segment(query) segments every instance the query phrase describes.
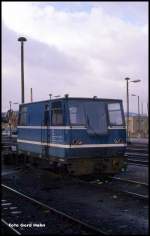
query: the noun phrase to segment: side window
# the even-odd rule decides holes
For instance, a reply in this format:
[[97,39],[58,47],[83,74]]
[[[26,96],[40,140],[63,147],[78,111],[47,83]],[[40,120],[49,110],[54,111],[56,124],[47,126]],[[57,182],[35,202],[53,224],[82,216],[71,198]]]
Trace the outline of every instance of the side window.
[[110,125],[123,125],[123,118],[122,116],[120,103],[111,103],[109,104],[108,105],[108,109],[109,117]]
[[72,125],[84,125],[86,124],[85,115],[83,104],[84,103],[71,101],[69,103],[69,107],[70,123]]
[[52,111],[51,109],[52,119],[52,125],[56,126],[59,125],[63,125],[63,112],[62,107],[60,102],[54,102],[52,105]]
[[23,106],[22,108],[21,106],[20,114],[19,125],[25,126],[26,124],[27,126],[27,107]]

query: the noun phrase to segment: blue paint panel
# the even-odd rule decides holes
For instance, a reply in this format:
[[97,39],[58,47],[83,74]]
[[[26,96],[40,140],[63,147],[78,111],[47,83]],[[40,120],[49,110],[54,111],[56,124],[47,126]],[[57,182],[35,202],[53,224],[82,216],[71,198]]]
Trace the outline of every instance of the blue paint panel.
[[44,118],[44,105],[47,103],[35,103],[37,104],[31,103],[32,104],[28,105],[28,118],[27,122],[28,121],[27,125],[32,125],[30,126],[35,125],[35,126],[38,125],[42,125],[42,122]]
[[66,158],[66,149],[63,148],[51,147],[49,149],[49,155],[52,156],[57,157],[61,157]]
[[25,143],[18,143],[18,148],[20,151],[33,152],[31,153],[41,154],[42,153],[42,149],[40,145],[31,144]]
[[89,135],[86,130],[71,130],[71,142],[72,144],[73,140],[78,140],[82,141],[83,144],[110,144],[115,143],[115,139],[117,139],[117,141],[120,137],[125,144],[126,140],[125,130],[108,130],[108,135],[98,136],[100,135]]
[[46,129],[34,129],[28,128],[30,129],[24,128],[19,128],[18,135],[18,139],[23,139],[32,141],[47,142],[47,133],[48,131],[50,136],[49,141],[49,143],[52,143],[63,144],[68,142],[65,142],[65,130],[60,130],[52,129],[47,131]]
[[18,132],[18,139],[23,139],[28,140],[41,141],[41,130],[39,129],[28,129],[22,128],[20,129],[19,127]]
[[[73,140],[78,140],[82,141],[83,144],[110,144],[115,143],[115,140],[123,139],[122,140],[125,144],[126,140],[125,130],[109,130],[107,136],[103,135],[104,136],[93,135],[89,135],[86,130],[87,129],[75,130],[55,129],[51,129],[48,131],[50,135],[50,143],[65,144],[69,144],[73,142]],[[47,140],[47,130],[45,129],[29,129],[21,128],[20,130],[19,128],[18,137],[19,139],[23,139],[30,140],[46,142]],[[42,136],[42,140],[41,138]]]
[[[44,148],[43,146],[34,144],[22,143],[18,143],[18,147],[20,151],[31,152],[31,153],[35,153],[39,155],[41,154],[42,156],[43,151],[42,153],[42,148]],[[64,148],[50,147],[49,146],[48,151],[49,156],[59,157],[58,158],[64,157],[66,156],[66,152],[65,152],[66,150]]]
[[[78,140],[82,142],[82,144],[115,144],[115,141],[121,139],[124,144],[126,141],[126,137],[125,130],[108,130],[108,135],[99,136],[97,135],[93,136],[88,134],[86,131],[87,130],[72,130],[71,133],[71,144],[74,140]],[[67,150],[67,156],[79,157],[100,157],[117,156],[122,156],[124,153],[126,148],[124,147],[109,147],[104,148],[100,147],[101,148],[89,148],[71,149]]]

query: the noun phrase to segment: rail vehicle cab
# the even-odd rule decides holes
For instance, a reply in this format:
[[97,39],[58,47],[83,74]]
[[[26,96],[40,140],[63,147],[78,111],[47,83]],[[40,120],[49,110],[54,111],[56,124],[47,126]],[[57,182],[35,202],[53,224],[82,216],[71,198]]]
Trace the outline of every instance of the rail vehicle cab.
[[[87,100],[74,99],[68,100],[69,124],[71,127],[70,133],[71,137],[70,138],[71,148],[66,151],[68,151],[67,155],[74,158],[70,166],[74,164],[79,171],[82,166],[82,171],[88,173],[110,173],[110,174],[118,172],[123,167],[125,163],[125,159],[124,155],[126,144],[126,135],[125,122],[123,110],[122,101],[120,100],[113,100],[91,99]],[[75,161],[77,157],[79,157],[78,161]]]
[[68,172],[74,175],[86,175],[96,173],[101,173],[110,174],[117,173],[124,165],[126,161],[124,156],[126,145],[126,136],[125,121],[122,103],[122,100],[112,99],[82,98],[70,98],[66,97],[63,98],[46,101],[24,104],[20,106],[18,130],[18,148],[19,152],[27,153],[47,160],[51,163],[54,163],[59,166],[65,166]]

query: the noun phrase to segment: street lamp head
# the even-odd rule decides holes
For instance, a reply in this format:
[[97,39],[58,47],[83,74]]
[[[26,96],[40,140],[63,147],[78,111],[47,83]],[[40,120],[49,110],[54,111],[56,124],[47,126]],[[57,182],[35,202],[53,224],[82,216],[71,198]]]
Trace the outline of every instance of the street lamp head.
[[131,79],[127,77],[126,79],[125,77],[125,80],[129,80]]
[[130,81],[136,83],[142,81],[140,80],[132,80],[134,81]]
[[137,96],[135,94],[131,94],[131,96]]
[[19,36],[18,41],[23,42],[28,40],[24,37],[20,37]]
[[67,98],[69,97],[69,94],[65,94],[64,97]]

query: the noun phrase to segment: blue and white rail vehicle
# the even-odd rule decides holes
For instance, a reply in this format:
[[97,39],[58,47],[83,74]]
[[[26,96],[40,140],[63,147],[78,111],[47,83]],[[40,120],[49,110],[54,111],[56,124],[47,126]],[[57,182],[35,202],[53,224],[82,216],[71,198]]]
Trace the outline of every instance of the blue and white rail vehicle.
[[114,174],[120,171],[126,162],[126,158],[124,155],[126,147],[126,136],[125,121],[123,109],[122,100],[114,99],[84,98],[74,98],[66,96],[64,97],[50,100],[21,104],[19,110],[18,136],[17,140],[18,144],[18,152],[31,158],[38,157],[48,161],[49,164],[56,166],[63,167],[69,173],[73,175],[85,175],[102,173],[103,174]]

